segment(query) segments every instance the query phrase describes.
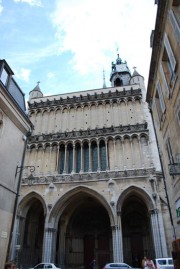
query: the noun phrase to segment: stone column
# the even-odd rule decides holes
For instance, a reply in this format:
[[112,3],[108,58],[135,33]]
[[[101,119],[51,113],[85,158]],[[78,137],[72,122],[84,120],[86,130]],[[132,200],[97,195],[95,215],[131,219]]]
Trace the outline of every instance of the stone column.
[[114,148],[114,163],[115,161],[114,165],[114,169],[117,170],[118,169],[117,165],[117,161],[116,150],[116,143],[114,142],[116,142],[114,138],[113,142]]
[[133,148],[132,137],[130,137],[130,141],[131,153],[131,157],[132,167],[134,170],[135,166],[134,159]]
[[56,255],[55,246],[55,241],[56,229],[52,228],[45,228],[44,240],[43,245],[43,249],[42,262],[51,263],[49,262],[54,262],[55,260],[55,253]]
[[140,153],[141,164],[141,168],[144,168],[144,164],[143,155],[141,143],[140,137],[138,137],[138,141]]
[[119,226],[119,222],[118,225],[112,226],[112,235],[113,251],[113,261],[116,262],[123,262],[123,257],[122,240],[122,234]]
[[120,212],[117,212],[117,236],[118,248],[117,259],[118,257],[118,262],[123,262],[123,247],[122,232],[121,217],[121,216]]
[[125,158],[126,158],[124,146],[124,140],[122,137],[121,141],[123,154],[123,165],[125,171],[126,169],[126,163]]
[[163,224],[162,215],[157,209],[151,211],[151,225],[152,229],[153,237],[155,252],[155,256],[158,257],[166,257],[168,256],[166,243],[165,236],[164,228]]
[[65,152],[64,163],[64,167],[63,174],[66,174],[66,170],[67,158],[67,145],[65,145]]
[[52,150],[52,145],[50,145],[49,159],[48,164],[49,171],[46,173],[51,174],[51,164]]
[[43,150],[42,155],[41,163],[39,171],[40,171],[40,174],[43,174],[43,167],[44,169],[43,165],[44,157],[45,150],[45,146],[43,143],[42,150]]

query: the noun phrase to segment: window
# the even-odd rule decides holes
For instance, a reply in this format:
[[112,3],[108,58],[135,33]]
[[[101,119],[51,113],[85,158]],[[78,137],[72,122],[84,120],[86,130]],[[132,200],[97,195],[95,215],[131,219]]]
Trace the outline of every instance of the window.
[[161,121],[166,108],[165,109],[164,99],[163,97],[161,85],[159,81],[158,80],[156,88],[156,92],[153,102],[152,107],[153,111],[155,111],[158,123],[159,126]]
[[96,142],[92,142],[91,147],[92,153],[91,151],[92,155],[91,153],[92,161],[92,170],[93,172],[97,171],[98,165],[98,158],[97,154],[98,154],[97,150],[97,146]]
[[70,174],[72,172],[73,164],[73,149],[72,144],[69,144],[67,148],[67,152],[68,162],[68,173]]
[[1,78],[0,78],[2,82],[5,86],[7,86],[8,78],[9,75],[5,68],[3,68],[3,70],[1,74]]
[[105,142],[103,141],[101,141],[99,145],[100,157],[100,170],[102,171],[106,171],[106,151]]
[[166,79],[167,82],[170,87],[173,87],[175,80],[175,73],[176,61],[172,50],[170,45],[169,40],[166,33],[165,32],[164,41],[164,49],[162,59],[162,64],[164,72]]
[[178,23],[179,14],[178,13],[177,7],[174,7],[172,11],[172,9],[170,10],[169,11],[169,18],[173,31],[175,39],[176,38],[177,38],[177,42],[180,43],[180,27]]
[[89,147],[87,143],[85,143],[83,147],[84,149],[84,172],[88,172],[89,168]]
[[79,173],[81,169],[81,148],[80,144],[77,144],[76,147],[76,173]]
[[64,169],[65,155],[65,146],[63,145],[60,146],[59,159],[59,173],[62,174],[63,174]]

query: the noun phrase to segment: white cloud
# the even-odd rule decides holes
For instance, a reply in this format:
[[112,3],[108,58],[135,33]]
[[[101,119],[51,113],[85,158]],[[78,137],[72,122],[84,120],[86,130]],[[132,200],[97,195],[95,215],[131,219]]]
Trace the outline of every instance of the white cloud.
[[147,76],[150,58],[150,34],[154,26],[156,9],[151,0],[138,0],[134,1],[130,0],[97,0],[62,0],[60,1],[56,0],[56,8],[51,18],[56,31],[56,37],[59,42],[59,53],[69,51],[73,53],[73,57],[70,63],[78,71],[82,74],[86,74],[90,72],[95,72],[103,68],[108,69],[111,62],[116,56],[116,49],[118,46],[120,56],[123,60],[127,60],[130,69],[135,65],[139,68],[136,69],[144,75],[144,71]]
[[42,4],[41,0],[14,0],[14,2],[19,3],[17,2],[22,2],[23,4],[23,2],[28,4],[32,6],[42,6]]
[[0,15],[3,10],[2,1],[2,0],[0,0]]
[[47,77],[50,79],[54,77],[56,75],[52,72],[48,72]]
[[20,71],[16,71],[15,73],[16,77],[26,82],[29,82],[29,78],[31,73],[31,70],[30,69],[22,68],[21,67]]

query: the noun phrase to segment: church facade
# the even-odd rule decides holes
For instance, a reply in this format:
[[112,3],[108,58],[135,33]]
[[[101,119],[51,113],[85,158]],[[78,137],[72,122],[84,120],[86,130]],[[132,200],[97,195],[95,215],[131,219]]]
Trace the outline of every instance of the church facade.
[[126,62],[122,61],[118,55],[116,61],[112,65],[112,71],[110,76],[111,86],[107,88],[104,83],[104,88],[44,97],[38,85],[30,92],[29,103],[29,117],[34,126],[33,132],[28,141],[25,162],[25,166],[31,166],[30,170],[25,170],[23,176],[15,231],[16,235],[13,245],[13,253],[22,267],[30,267],[40,262],[53,262],[62,268],[88,268],[92,259],[96,259],[97,267],[101,269],[108,262],[125,262],[138,268],[144,255],[152,258],[159,257],[167,257],[171,250],[171,230],[164,186],[152,123],[147,104],[145,100],[146,94],[143,77],[136,71],[131,75]]

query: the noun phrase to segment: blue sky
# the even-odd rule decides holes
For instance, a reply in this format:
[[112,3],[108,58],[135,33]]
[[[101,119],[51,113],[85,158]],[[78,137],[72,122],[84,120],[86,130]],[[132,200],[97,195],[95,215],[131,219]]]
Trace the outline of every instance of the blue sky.
[[0,0],[0,30],[1,34],[0,51],[0,58],[6,60],[15,74],[14,78],[25,94],[27,100],[29,92],[36,86],[38,80],[40,83],[40,87],[44,94],[47,95],[101,88],[103,84],[103,68],[105,72],[106,86],[110,86],[109,80],[111,69],[111,62],[116,60],[117,51],[124,62],[126,60],[130,70],[133,72],[133,66],[137,66],[137,70],[145,79],[145,83],[147,86],[151,53],[150,44],[150,35],[155,26],[155,20],[157,7],[153,0],[45,0]]

